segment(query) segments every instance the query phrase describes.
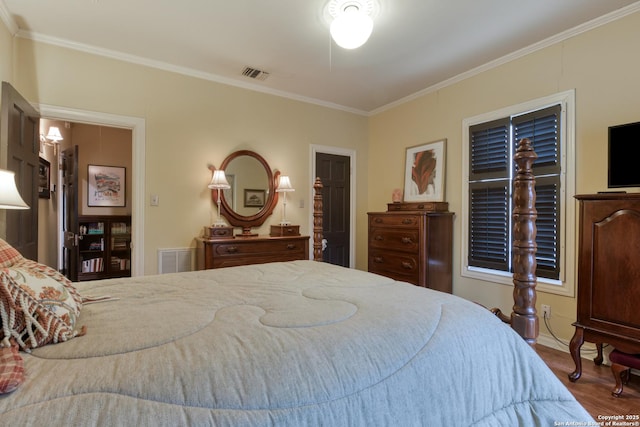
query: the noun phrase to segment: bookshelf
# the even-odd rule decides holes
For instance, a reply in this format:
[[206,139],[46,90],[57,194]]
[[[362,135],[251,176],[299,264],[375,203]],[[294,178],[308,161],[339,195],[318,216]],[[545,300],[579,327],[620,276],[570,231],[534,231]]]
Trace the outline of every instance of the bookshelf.
[[79,221],[79,233],[80,237],[78,247],[79,256],[78,269],[78,280],[81,281],[131,276],[131,216],[80,216]]

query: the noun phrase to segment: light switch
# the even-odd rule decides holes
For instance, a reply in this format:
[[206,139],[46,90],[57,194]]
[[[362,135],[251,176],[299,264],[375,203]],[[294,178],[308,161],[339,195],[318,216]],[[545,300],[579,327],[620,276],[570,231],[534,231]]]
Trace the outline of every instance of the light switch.
[[159,206],[159,196],[157,195],[151,195],[150,202],[151,206]]
[[299,208],[304,208],[304,199],[300,199],[299,204]]

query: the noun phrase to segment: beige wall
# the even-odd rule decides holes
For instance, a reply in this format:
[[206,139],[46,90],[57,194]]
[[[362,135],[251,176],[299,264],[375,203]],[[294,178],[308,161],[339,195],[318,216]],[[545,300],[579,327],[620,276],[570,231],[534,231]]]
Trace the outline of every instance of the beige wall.
[[[637,43],[640,38],[640,12],[620,20],[595,29],[424,96],[371,117],[369,125],[370,142],[368,210],[383,210],[390,200],[393,188],[402,188],[405,148],[447,137],[446,198],[453,212],[460,213],[463,198],[462,189],[462,121],[466,118],[575,88],[576,108],[577,194],[607,190],[607,126],[640,120],[640,57],[637,53]],[[509,313],[512,305],[512,287],[468,279],[461,276],[461,214],[455,218],[454,241],[454,293],[491,307],[500,307]],[[570,324],[575,321],[576,303],[574,298],[539,292],[537,304],[549,304],[552,308],[552,327],[562,338],[569,339],[574,331]],[[570,245],[569,256],[575,256],[575,246]],[[550,334],[542,324],[540,328],[542,334]],[[568,226],[574,226],[577,218],[571,218]]]
[[[238,149],[249,149],[260,153],[272,167],[289,176],[296,190],[291,197],[287,212],[288,219],[301,226],[301,231],[308,235],[312,203],[312,180],[309,169],[312,144],[345,148],[355,150],[358,164],[356,180],[358,189],[357,217],[365,217],[367,186],[366,164],[368,156],[367,118],[362,116],[212,82],[18,38],[15,42],[15,68],[20,70],[12,84],[31,103],[134,117],[144,118],[146,132],[144,193],[144,274],[154,274],[157,270],[157,250],[161,248],[193,247],[204,226],[212,223],[216,212],[207,185],[211,177],[208,164],[219,166],[227,155]],[[279,222],[280,218],[277,211],[259,232],[267,234],[269,224]],[[149,206],[151,194],[159,195],[159,207]],[[359,234],[366,233],[366,225],[358,224]],[[299,199],[304,200],[304,208],[299,208]]]

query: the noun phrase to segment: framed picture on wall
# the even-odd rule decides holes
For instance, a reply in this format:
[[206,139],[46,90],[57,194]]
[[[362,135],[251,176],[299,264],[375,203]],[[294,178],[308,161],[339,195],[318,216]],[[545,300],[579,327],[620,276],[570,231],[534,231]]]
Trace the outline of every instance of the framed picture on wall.
[[410,202],[435,201],[444,201],[445,165],[445,157],[446,139],[412,147],[406,149],[404,189],[404,202]]
[[43,198],[50,199],[50,162],[40,156],[39,160],[38,177],[38,192],[39,198]]
[[124,207],[126,204],[126,168],[114,166],[88,165],[88,206],[101,207]]

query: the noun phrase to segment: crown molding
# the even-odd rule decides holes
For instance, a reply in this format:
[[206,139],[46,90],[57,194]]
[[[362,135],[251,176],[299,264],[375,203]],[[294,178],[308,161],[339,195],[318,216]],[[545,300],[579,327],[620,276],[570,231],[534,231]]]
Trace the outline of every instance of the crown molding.
[[15,36],[38,42],[57,46],[94,55],[122,61],[184,75],[196,78],[245,89],[281,97],[360,115],[367,115],[367,111],[346,107],[341,105],[270,88],[266,88],[255,84],[244,82],[189,68],[178,66],[164,62],[129,54],[54,37],[20,29]]
[[13,18],[12,15],[8,10],[3,0],[0,0],[0,18],[3,22],[9,31],[12,36],[14,36],[18,32],[19,28],[17,24]]

